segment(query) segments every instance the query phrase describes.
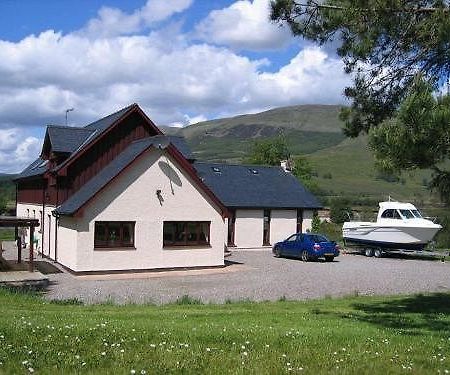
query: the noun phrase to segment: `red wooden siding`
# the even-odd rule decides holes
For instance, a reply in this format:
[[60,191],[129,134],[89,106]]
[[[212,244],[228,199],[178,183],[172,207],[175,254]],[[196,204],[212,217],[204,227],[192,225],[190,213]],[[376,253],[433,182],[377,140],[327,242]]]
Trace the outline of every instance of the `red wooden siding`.
[[35,180],[23,181],[19,182],[18,185],[17,198],[18,202],[25,203],[42,204],[43,200],[43,196],[44,188],[46,181],[42,179],[33,179]]
[[139,114],[135,113],[130,116],[104,136],[101,141],[93,146],[76,160],[73,164],[68,167],[67,174],[66,183],[59,186],[60,190],[59,195],[58,204],[60,204],[77,191],[116,157],[131,143],[136,140],[155,135]]
[[[77,191],[94,176],[98,173],[127,147],[134,141],[151,136],[157,135],[156,131],[142,118],[141,114],[135,112],[126,118],[98,140],[98,142],[88,149],[69,165],[67,169],[67,175],[58,177],[50,176],[47,187],[47,181],[43,179],[36,179],[28,181],[18,181],[18,202],[25,203],[37,203],[42,204],[45,195],[45,204],[50,204],[56,206],[61,204]],[[52,155],[53,157],[50,163],[50,169],[61,162],[61,157],[65,157],[65,155]]]

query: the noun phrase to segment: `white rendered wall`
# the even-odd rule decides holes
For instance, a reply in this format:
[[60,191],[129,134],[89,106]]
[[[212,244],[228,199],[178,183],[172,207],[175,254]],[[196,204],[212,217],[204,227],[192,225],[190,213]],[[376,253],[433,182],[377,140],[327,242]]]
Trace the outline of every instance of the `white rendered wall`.
[[59,263],[73,270],[77,267],[77,251],[78,239],[77,224],[77,220],[71,217],[63,217],[65,216],[59,218],[58,235],[58,239],[57,260]]
[[273,244],[277,242],[281,241],[285,239],[292,234],[296,233],[297,221],[297,210],[271,210],[270,238],[270,243]]
[[[55,233],[55,219],[52,215],[52,211],[56,208],[54,206],[46,205],[44,211],[42,205],[22,203],[18,203],[16,208],[18,217],[35,218],[39,220],[40,226],[35,228],[35,240],[37,240],[37,245],[35,250],[44,255],[54,259],[55,252],[55,243],[54,239]],[[26,246],[29,247],[29,229],[24,228],[26,232],[25,237]],[[50,228],[50,243],[49,240],[49,214],[51,219]],[[45,225],[42,225],[42,218],[44,219],[43,224]]]
[[[61,242],[58,248],[58,261],[75,271],[98,271],[144,269],[205,266],[218,266],[224,264],[224,246],[226,238],[226,227],[220,213],[211,205],[210,201],[176,165],[156,150],[147,153],[110,184],[83,210],[83,216],[76,219],[76,224],[61,219],[58,236]],[[163,221],[210,221],[210,247],[174,248],[163,248]],[[135,221],[135,249],[121,250],[94,250],[94,233],[95,221]],[[71,256],[62,254],[73,252],[71,234],[75,227],[77,231],[76,250],[76,260]],[[156,194],[156,190],[161,190],[162,202],[160,203]]]
[[308,231],[311,231],[312,227],[312,222],[314,211],[310,210],[303,210],[303,215],[302,230],[304,233]]
[[262,247],[263,239],[263,216],[264,210],[236,209],[235,234],[235,245],[240,248],[253,248]]

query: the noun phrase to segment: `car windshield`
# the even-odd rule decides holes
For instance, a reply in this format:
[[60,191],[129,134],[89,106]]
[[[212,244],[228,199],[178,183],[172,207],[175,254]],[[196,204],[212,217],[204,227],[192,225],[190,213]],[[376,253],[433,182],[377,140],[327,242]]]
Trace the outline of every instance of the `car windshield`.
[[328,240],[325,236],[319,235],[311,235],[310,237],[312,241],[317,242],[315,243],[324,242],[328,242]]
[[415,218],[415,215],[409,210],[404,209],[400,210],[400,211],[403,217],[407,219],[411,219]]

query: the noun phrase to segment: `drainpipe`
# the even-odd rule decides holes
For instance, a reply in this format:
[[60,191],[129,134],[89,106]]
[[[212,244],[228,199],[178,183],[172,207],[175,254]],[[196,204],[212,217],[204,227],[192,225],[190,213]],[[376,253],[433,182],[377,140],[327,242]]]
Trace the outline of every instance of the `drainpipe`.
[[46,197],[46,190],[44,187],[43,189],[42,205],[41,224],[40,228],[41,234],[41,252],[43,257],[44,255],[44,246],[45,228],[45,209],[46,203],[45,205]]
[[55,218],[55,255],[54,261],[57,262],[57,243],[58,235],[59,217],[60,215],[55,211],[57,210],[53,210],[52,212],[52,216],[56,217]]

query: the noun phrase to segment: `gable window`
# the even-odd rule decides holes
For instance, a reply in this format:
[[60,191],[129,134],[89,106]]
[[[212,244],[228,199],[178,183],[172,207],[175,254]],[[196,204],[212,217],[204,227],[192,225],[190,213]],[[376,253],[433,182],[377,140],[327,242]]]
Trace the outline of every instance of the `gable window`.
[[163,226],[163,247],[172,246],[190,246],[201,245],[205,246],[210,245],[210,222],[205,222],[197,221],[193,222],[175,221],[164,221]]
[[101,221],[95,222],[94,243],[94,248],[98,249],[101,248],[121,248],[134,247],[134,238],[135,222],[122,222],[116,221],[108,222]]

